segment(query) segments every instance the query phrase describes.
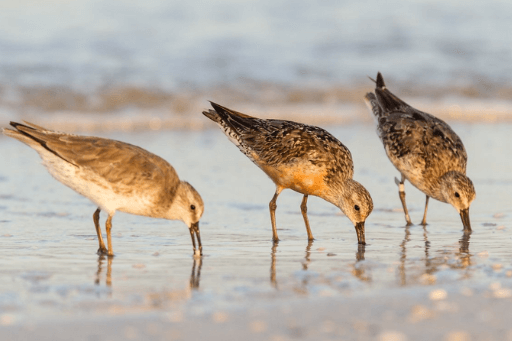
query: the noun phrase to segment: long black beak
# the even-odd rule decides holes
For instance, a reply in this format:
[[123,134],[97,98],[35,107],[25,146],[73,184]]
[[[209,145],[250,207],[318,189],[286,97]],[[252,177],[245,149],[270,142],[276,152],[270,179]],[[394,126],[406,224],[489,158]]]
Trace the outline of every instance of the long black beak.
[[460,214],[461,218],[464,228],[465,231],[472,231],[470,222],[469,211],[469,206],[467,209],[463,210],[460,211]]
[[[202,255],[202,246],[200,236],[199,226],[199,222],[195,222],[197,223],[194,223],[190,226],[189,231],[191,236],[194,253],[195,255],[196,251],[196,246],[195,239],[196,237],[201,257]],[[194,239],[194,235],[195,233],[195,237]]]
[[356,223],[355,227],[359,244],[365,245],[365,231],[364,222],[359,222],[357,223]]

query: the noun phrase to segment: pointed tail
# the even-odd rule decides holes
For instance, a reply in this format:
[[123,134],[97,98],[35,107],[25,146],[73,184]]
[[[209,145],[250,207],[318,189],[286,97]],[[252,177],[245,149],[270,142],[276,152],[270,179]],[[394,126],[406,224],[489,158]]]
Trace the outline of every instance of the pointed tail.
[[39,152],[43,148],[49,152],[53,154],[67,162],[71,162],[67,160],[56,151],[47,145],[51,140],[47,134],[52,132],[44,128],[35,124],[25,121],[24,122],[25,124],[10,121],[10,125],[16,129],[16,130],[5,128],[2,129],[3,134],[10,137],[14,138],[34,149]]
[[410,106],[399,98],[390,92],[386,87],[382,74],[378,72],[376,83],[375,93],[377,100],[381,107],[384,112],[403,111]]
[[207,117],[225,129],[227,128],[232,130],[238,134],[251,129],[253,122],[255,118],[251,116],[235,111],[210,101],[211,105],[215,109],[201,112]]
[[38,144],[45,146],[45,142],[30,133],[35,132],[39,129],[45,130],[45,129],[36,125],[31,124],[26,121],[27,125],[11,121],[10,125],[16,129],[16,130],[5,128],[2,129],[3,134],[10,137],[14,138],[30,146]]

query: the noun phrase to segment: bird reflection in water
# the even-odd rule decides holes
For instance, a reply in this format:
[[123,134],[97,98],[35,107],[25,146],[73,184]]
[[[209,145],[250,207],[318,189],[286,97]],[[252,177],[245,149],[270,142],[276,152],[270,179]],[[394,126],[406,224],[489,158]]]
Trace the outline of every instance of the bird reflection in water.
[[352,275],[353,275],[360,280],[364,282],[371,282],[372,280],[371,276],[366,273],[366,269],[364,265],[364,263],[359,263],[365,260],[365,249],[366,245],[360,244],[358,244],[358,249],[356,253],[355,252],[356,260],[356,261],[353,266]]
[[272,286],[276,289],[278,289],[278,287],[276,277],[276,254],[279,241],[274,241],[271,251],[271,260],[270,277],[270,281]]
[[[103,254],[98,257],[98,266],[95,281],[95,285],[100,285],[101,283],[102,273],[104,272],[105,262],[107,267],[106,272],[106,278],[105,282],[106,286],[110,288],[112,285],[112,267],[113,257],[109,257]],[[201,271],[202,265],[202,257],[194,257],[192,267],[189,283],[190,283],[190,289],[195,290],[199,289]]]
[[193,264],[190,279],[190,289],[195,290],[199,289],[200,279],[202,264],[202,257],[194,257],[193,262]]
[[[305,258],[303,262],[302,263],[302,270],[304,271],[308,271],[308,267],[310,262],[311,262],[310,258],[311,254],[311,248],[313,244],[313,240],[309,240],[305,252]],[[308,286],[310,278],[308,274],[304,275],[302,279],[300,288],[297,288],[295,292],[306,295],[308,294]]]
[[365,260],[365,249],[366,245],[362,244],[358,244],[358,251],[356,253],[356,262],[362,261]]
[[311,249],[314,240],[309,240],[305,252],[305,259],[302,263],[303,270],[308,270],[309,263],[311,262],[310,258],[311,254]]
[[[371,282],[372,280],[371,276],[367,274],[367,270],[364,264],[365,258],[365,245],[361,244],[358,244],[355,254],[355,261],[353,264],[351,274],[360,280],[366,282]],[[274,242],[271,251],[270,281],[272,287],[278,290],[277,274],[276,267],[277,259],[276,255],[279,242]],[[306,246],[304,259],[301,263],[302,267],[302,271],[309,271],[309,266],[311,262],[311,251],[314,241],[310,240]],[[308,294],[307,287],[311,278],[318,278],[315,276],[310,276],[306,274],[303,274],[300,287],[294,289],[297,294]],[[330,279],[326,278],[324,279],[330,283]]]
[[[461,238],[459,241],[459,252],[455,255],[457,255],[460,261],[459,263],[461,268],[466,269],[468,269],[471,264],[472,266],[471,255],[469,251],[470,237],[472,232],[464,230]],[[467,271],[464,276],[464,278],[470,278],[471,274]]]
[[[278,285],[276,277],[276,261],[277,261],[276,257],[277,249],[279,241],[275,241],[271,249],[271,257],[270,278],[270,282],[272,287],[278,290]],[[305,257],[302,263],[302,270],[307,271],[309,264],[311,261],[310,257],[311,255],[311,250],[314,240],[308,240],[307,246],[305,250]],[[308,282],[309,278],[308,276],[304,276],[302,283],[301,289],[296,289],[301,293],[307,293],[306,289]]]
[[[400,245],[401,253],[400,252],[399,281],[401,286],[407,285],[409,279],[413,282],[417,281],[418,279],[426,284],[431,284],[435,283],[436,279],[435,275],[438,271],[446,269],[446,266],[453,270],[469,270],[469,266],[472,265],[469,249],[471,231],[464,230],[461,238],[459,241],[459,249],[451,251],[447,248],[442,248],[433,255],[431,255],[431,244],[428,238],[428,233],[427,226],[423,226],[424,254],[424,269],[416,276],[407,278],[407,266],[413,269],[417,269],[412,262],[408,264],[407,259],[407,245],[411,238],[410,226],[405,226],[405,235]],[[471,278],[471,273],[467,271],[463,274],[462,279]],[[454,263],[453,259],[457,260]]]
[[[405,235],[403,240],[401,244],[400,245],[401,250],[400,259],[399,273],[400,275],[400,285],[405,286],[407,281],[406,274],[406,265],[407,251],[406,246],[407,244],[410,240],[410,234],[411,236],[409,225],[405,225]],[[428,247],[426,243],[426,248],[425,252],[426,252],[428,256]],[[426,234],[424,234],[425,239],[426,238]]]
[[113,257],[108,257],[104,255],[106,254],[101,254],[98,258],[98,267],[96,275],[95,283],[96,285],[100,285],[101,279],[101,274],[102,274],[105,263],[106,260],[107,262],[106,279],[105,283],[107,287],[111,287],[112,285],[112,281],[111,277],[112,271],[112,267]]

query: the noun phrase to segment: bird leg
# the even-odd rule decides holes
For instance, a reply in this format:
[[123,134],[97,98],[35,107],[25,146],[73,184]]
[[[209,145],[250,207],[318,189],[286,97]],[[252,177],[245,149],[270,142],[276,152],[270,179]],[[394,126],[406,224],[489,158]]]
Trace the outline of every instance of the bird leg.
[[274,242],[278,242],[279,240],[277,232],[276,223],[275,213],[277,206],[276,201],[278,196],[282,190],[282,188],[278,187],[277,187],[274,195],[272,199],[269,204],[271,219],[273,234],[273,240]]
[[399,194],[405,215],[407,226],[413,225],[412,224],[408,211],[406,204],[405,197],[405,191],[404,187],[405,177],[402,173],[401,177],[401,181],[399,181],[396,177],[394,182],[398,185],[399,189]]
[[189,230],[192,242],[194,253],[195,254],[196,249],[196,245],[194,235],[194,231],[191,227]]
[[308,240],[314,240],[314,238],[311,231],[307,214],[307,202],[308,196],[309,195],[305,194],[302,201],[300,208],[303,216],[307,231],[308,236]]
[[99,248],[97,252],[99,254],[106,254],[107,252],[107,248],[106,248],[103,240],[99,223],[100,208],[97,208],[97,209],[93,215],[93,219],[95,226],[98,238],[99,246]]
[[197,225],[195,229],[195,234],[197,239],[199,251],[200,251],[200,255],[202,255],[202,245],[200,235],[199,227],[199,223],[197,223]]
[[426,201],[424,213],[423,219],[421,225],[427,225],[426,219],[428,206],[429,198],[429,196],[426,196]]
[[112,217],[109,213],[109,215],[106,221],[107,243],[108,241],[108,255],[109,257],[113,257],[114,255],[113,250],[111,237],[112,221]]

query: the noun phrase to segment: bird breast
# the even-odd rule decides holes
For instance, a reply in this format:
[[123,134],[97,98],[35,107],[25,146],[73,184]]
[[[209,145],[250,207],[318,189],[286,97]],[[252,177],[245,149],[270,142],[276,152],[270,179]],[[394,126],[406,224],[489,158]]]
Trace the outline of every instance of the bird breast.
[[299,162],[297,163],[272,166],[264,165],[260,165],[260,167],[274,182],[277,185],[284,188],[289,188],[300,193],[322,197],[328,189],[328,187],[325,182],[325,177],[328,171],[323,167],[318,167],[308,162]]

